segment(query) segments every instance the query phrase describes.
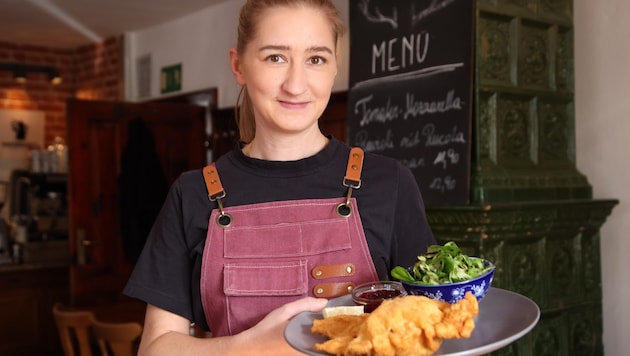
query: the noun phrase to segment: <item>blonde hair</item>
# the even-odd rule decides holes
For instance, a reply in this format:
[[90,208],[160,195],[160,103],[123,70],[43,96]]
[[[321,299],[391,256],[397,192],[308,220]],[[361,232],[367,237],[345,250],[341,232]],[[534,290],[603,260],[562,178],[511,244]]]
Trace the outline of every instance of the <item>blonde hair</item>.
[[[331,0],[247,0],[245,4],[241,7],[237,32],[238,34],[236,49],[239,55],[243,54],[247,45],[251,42],[256,33],[258,20],[262,15],[265,10],[275,7],[295,7],[304,6],[321,10],[329,20],[335,37],[335,42],[338,44],[346,29],[337,9]],[[239,129],[240,140],[246,143],[250,142],[255,136],[256,128],[253,110],[246,86],[243,86],[239,93],[235,107],[235,113],[236,123]]]

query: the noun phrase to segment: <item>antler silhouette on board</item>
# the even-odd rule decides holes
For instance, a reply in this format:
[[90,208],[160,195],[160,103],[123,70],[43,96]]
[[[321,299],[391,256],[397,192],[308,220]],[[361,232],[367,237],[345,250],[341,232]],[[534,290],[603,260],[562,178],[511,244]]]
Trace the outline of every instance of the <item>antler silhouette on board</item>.
[[383,15],[378,8],[379,7],[374,7],[374,13],[370,13],[369,4],[370,0],[362,0],[358,5],[361,11],[367,20],[374,23],[378,23],[382,22],[389,23],[394,29],[398,29],[397,15],[397,11],[394,6],[392,13],[392,17],[388,17]]

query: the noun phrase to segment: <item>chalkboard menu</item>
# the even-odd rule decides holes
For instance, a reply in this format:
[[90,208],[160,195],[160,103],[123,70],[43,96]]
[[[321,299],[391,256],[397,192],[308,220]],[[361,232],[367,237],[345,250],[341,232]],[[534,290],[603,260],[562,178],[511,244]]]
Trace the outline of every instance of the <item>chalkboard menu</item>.
[[350,58],[348,108],[348,143],[353,146],[359,146],[368,151],[396,158],[413,171],[427,205],[466,204],[469,198],[472,98],[472,64],[474,0],[349,0],[350,12]]

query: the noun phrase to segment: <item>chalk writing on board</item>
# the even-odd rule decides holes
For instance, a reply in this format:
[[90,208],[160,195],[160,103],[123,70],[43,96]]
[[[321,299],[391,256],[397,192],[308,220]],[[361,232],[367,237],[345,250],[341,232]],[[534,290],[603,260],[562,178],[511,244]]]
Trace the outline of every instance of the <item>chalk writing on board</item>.
[[399,106],[392,103],[392,98],[388,97],[384,106],[370,105],[375,96],[373,93],[357,99],[354,106],[354,116],[360,118],[358,126],[362,127],[375,122],[384,123],[401,119],[405,120],[424,115],[444,113],[454,110],[458,111],[463,109],[464,103],[461,97],[456,96],[454,89],[450,89],[443,98],[435,100],[422,100],[416,97],[414,93],[407,92],[405,95],[405,106]]
[[348,142],[365,150],[393,157],[412,171],[427,204],[465,203],[468,199],[470,152],[472,85],[472,35],[473,2],[448,0],[363,0],[351,3],[350,22],[351,30],[350,73],[348,103]]
[[[450,132],[437,131],[435,125],[431,124],[427,124],[419,130],[410,132],[400,138],[397,143],[396,136],[391,129],[387,129],[384,136],[375,139],[370,137],[370,133],[366,130],[359,130],[354,137],[355,142],[369,151],[383,151],[388,149],[403,148],[412,148],[424,143],[424,147],[428,148],[432,147],[449,146],[455,144],[459,144],[466,145],[468,142],[466,138],[465,133],[454,126]],[[454,164],[458,161],[452,161]]]
[[430,34],[425,31],[423,32],[410,34],[406,36],[390,38],[372,44],[371,51],[372,75],[382,72],[392,72],[419,64],[424,62],[429,52],[430,42]]

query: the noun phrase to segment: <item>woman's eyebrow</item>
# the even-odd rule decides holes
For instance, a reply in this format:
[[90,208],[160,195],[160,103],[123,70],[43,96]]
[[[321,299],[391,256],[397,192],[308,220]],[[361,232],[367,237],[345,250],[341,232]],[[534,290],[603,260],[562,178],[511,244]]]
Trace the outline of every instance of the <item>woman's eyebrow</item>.
[[[266,45],[259,48],[259,51],[271,50],[278,51],[286,51],[291,49],[291,47],[290,46],[280,45]],[[306,49],[306,52],[313,53],[322,52],[326,52],[330,54],[333,54],[333,52],[329,47],[325,46],[314,46]]]
[[332,55],[333,53],[333,52],[329,47],[325,46],[315,46],[307,49],[307,52],[326,52]]
[[290,49],[290,47],[289,46],[281,45],[266,45],[259,48],[259,51],[271,50],[280,51],[285,51]]

